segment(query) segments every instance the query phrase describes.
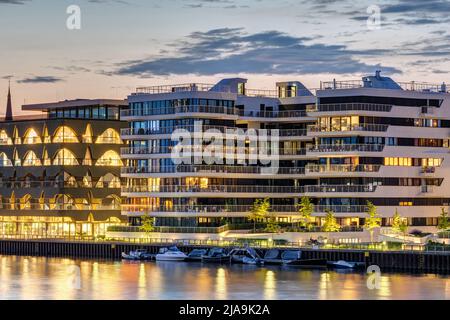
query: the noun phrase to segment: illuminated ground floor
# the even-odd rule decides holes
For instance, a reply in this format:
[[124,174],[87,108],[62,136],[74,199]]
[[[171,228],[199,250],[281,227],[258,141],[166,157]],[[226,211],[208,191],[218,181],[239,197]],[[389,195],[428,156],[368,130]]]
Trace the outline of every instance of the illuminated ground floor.
[[86,221],[77,221],[70,217],[52,217],[0,216],[0,236],[22,236],[45,237],[90,237],[105,236],[108,226],[127,225],[121,222],[121,220],[115,217],[111,217],[104,221],[96,221],[91,213]]

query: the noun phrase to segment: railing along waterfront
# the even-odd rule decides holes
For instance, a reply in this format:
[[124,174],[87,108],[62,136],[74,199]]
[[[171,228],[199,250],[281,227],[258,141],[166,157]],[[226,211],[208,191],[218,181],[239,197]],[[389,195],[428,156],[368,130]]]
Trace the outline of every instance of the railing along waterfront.
[[356,125],[344,126],[346,127],[337,128],[323,127],[314,125],[308,126],[308,131],[311,132],[338,132],[359,131],[363,131],[384,132],[389,128],[389,125],[379,124],[354,124]]
[[305,166],[305,173],[330,173],[337,172],[335,173],[364,172],[379,172],[381,165],[373,165],[369,164],[359,165],[317,165],[309,164]]
[[[221,213],[225,214],[230,212],[241,213],[247,213],[251,211],[253,205],[174,205],[169,207],[165,206],[154,207],[150,209],[148,205],[122,204],[122,212],[141,214],[149,214],[157,212],[193,213]],[[313,209],[315,213],[324,213],[328,211],[332,211],[336,213],[361,213],[367,211],[367,206],[363,205],[315,205]],[[278,213],[282,213],[299,214],[300,205],[271,205],[271,212]]]
[[343,193],[373,192],[376,190],[376,186],[370,185],[321,185],[299,186],[272,186],[250,185],[210,185],[202,187],[200,186],[176,186],[172,185],[168,186],[126,186],[122,187],[122,193],[179,193],[183,192],[206,193],[216,193],[220,192],[235,193],[332,193],[330,192]]
[[191,105],[186,106],[169,107],[161,108],[150,108],[152,107],[144,108],[133,108],[129,109],[121,110],[121,117],[140,116],[168,115],[176,114],[191,113],[208,113],[215,114],[238,115],[238,109],[232,107],[218,106],[211,106]]
[[315,146],[308,150],[308,151],[313,152],[355,152],[353,151],[360,152],[380,152],[384,150],[385,145],[379,144],[342,144],[340,145],[336,144],[334,145],[319,145]]
[[[151,174],[154,173],[227,173],[250,174],[262,174],[263,167],[251,166],[238,166],[216,165],[177,165],[179,166],[157,167],[125,167],[121,168],[121,174],[147,173]],[[276,167],[272,168],[276,174],[286,174],[290,175],[295,174],[305,174],[305,167]]]
[[306,112],[330,112],[351,111],[362,111],[385,112],[390,112],[392,109],[392,105],[379,104],[367,103],[342,103],[338,104],[323,104],[307,106]]
[[[217,227],[181,227],[159,226],[155,226],[153,232],[166,233],[211,233],[209,234],[221,233],[229,230],[228,225],[224,225]],[[109,232],[144,232],[141,227],[137,226],[111,226],[106,230]]]

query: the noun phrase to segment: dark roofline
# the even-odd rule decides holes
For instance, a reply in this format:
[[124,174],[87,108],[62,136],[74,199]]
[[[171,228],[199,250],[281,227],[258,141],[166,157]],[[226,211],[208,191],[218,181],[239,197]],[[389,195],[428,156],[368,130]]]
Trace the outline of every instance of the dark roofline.
[[32,104],[22,105],[22,110],[34,111],[54,109],[57,108],[63,108],[80,107],[101,105],[124,106],[128,106],[128,103],[126,99],[122,100],[114,99],[78,99],[74,100],[68,100],[57,102],[46,103],[36,104]]

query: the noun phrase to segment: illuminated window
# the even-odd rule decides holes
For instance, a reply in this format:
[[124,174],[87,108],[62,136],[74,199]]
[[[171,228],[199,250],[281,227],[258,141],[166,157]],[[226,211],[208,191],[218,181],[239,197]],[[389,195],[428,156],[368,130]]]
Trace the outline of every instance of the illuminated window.
[[21,160],[18,154],[17,149],[16,151],[15,149],[13,158],[14,166],[21,166]]
[[200,178],[200,188],[203,189],[207,189],[209,184],[209,182],[208,178]]
[[69,150],[64,148],[58,151],[53,161],[53,165],[59,165],[72,166],[79,165],[79,164],[76,158],[73,153]]
[[160,188],[160,178],[148,178],[148,187],[149,191],[158,192],[159,192]]
[[47,150],[44,150],[43,155],[43,165],[45,166],[49,166],[51,165],[51,161],[48,155],[48,154]]
[[93,135],[91,126],[89,123],[86,128],[86,130],[83,136],[83,143],[92,143],[92,139]]
[[12,145],[12,139],[8,137],[8,136],[5,130],[1,130],[0,133],[0,145]]
[[437,167],[441,166],[442,160],[443,159],[435,158],[424,158],[426,159],[422,159],[422,166],[425,167]]
[[117,131],[111,128],[110,128],[106,130],[97,138],[96,143],[97,144],[122,144],[122,139],[121,141],[120,135]]
[[110,173],[109,173],[104,176],[100,178],[96,185],[96,188],[120,188],[121,186],[120,178]]
[[88,172],[83,178],[83,187],[90,188],[92,187],[92,178]]
[[85,158],[83,160],[83,165],[88,166],[92,166],[92,158],[91,153],[89,148],[88,147],[85,154]]
[[414,204],[411,202],[400,202],[399,205],[402,206],[411,206]]
[[384,165],[387,166],[412,166],[412,158],[400,158],[386,157],[388,158],[384,158]]
[[106,152],[96,161],[96,166],[123,166],[123,162],[122,162],[118,153],[112,150],[110,150]]
[[48,135],[48,130],[46,126],[43,131],[43,139],[44,143],[51,143],[51,138],[49,134]]
[[14,130],[14,135],[13,133],[14,140],[14,144],[18,144],[17,145],[21,144],[21,138],[19,136],[17,126]]
[[54,143],[78,143],[79,141],[74,130],[71,128],[67,126],[60,126],[56,131],[53,140]]
[[0,153],[0,167],[10,167],[12,166],[12,162],[11,161],[7,156],[5,153]]
[[33,151],[28,151],[23,161],[23,166],[40,166],[42,165],[41,161]]
[[41,138],[33,128],[29,128],[31,129],[28,129],[25,135],[23,140],[23,144],[41,144],[42,142]]

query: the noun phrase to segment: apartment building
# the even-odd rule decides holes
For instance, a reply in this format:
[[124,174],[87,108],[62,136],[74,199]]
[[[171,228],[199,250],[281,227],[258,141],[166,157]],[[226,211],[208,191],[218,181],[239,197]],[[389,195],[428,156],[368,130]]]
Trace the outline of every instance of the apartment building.
[[[298,204],[302,196],[310,197],[315,206],[315,225],[321,226],[326,210],[334,211],[342,227],[357,227],[364,223],[367,200],[373,202],[382,216],[384,225],[388,225],[395,210],[409,219],[409,225],[418,229],[435,226],[442,207],[448,209],[449,201],[448,189],[449,178],[450,96],[444,85],[436,86],[414,83],[397,83],[377,72],[374,76],[364,77],[361,81],[325,82],[313,93],[297,81],[277,83],[275,91],[247,89],[245,78],[225,79],[214,85],[194,84],[140,88],[128,97],[129,109],[122,111],[122,119],[129,123],[129,128],[122,129],[121,136],[127,145],[121,153],[125,166],[122,170],[124,184],[121,195],[127,198],[121,212],[128,215],[132,224],[139,224],[141,215],[148,214],[155,217],[158,226],[220,226],[227,222],[235,224],[246,223],[249,211],[255,199],[270,198],[272,212],[280,222],[291,223],[298,217]],[[203,131],[212,129],[217,136],[230,130],[240,129],[248,133],[251,128],[263,133],[265,128],[275,139],[270,142],[271,155],[277,155],[276,170],[267,171],[267,159],[259,158],[256,162],[249,157],[263,147],[265,143],[252,144],[247,133],[243,148],[234,143],[226,146],[224,154],[244,154],[248,157],[242,162],[194,161],[195,151],[189,155],[193,160],[182,163],[172,154],[178,143],[172,138],[176,129],[193,133],[200,122]],[[208,143],[192,141],[194,150],[208,150]]]
[[122,143],[119,132],[127,124],[120,121],[120,108],[126,108],[128,104],[123,100],[77,100],[29,105],[25,105],[21,108],[31,114],[24,116],[12,116],[11,98],[9,94],[5,120],[0,123],[0,235],[49,237],[88,236],[104,235],[108,226],[127,223],[121,214],[120,169],[122,163],[119,154]]

